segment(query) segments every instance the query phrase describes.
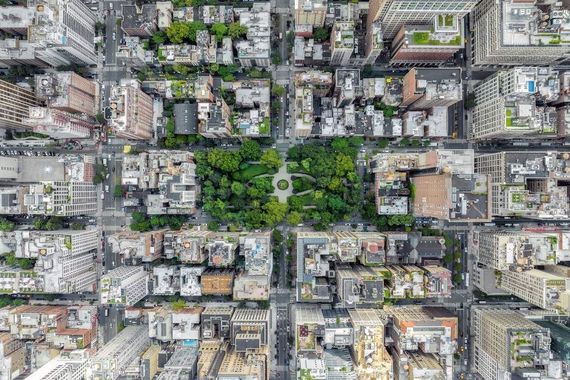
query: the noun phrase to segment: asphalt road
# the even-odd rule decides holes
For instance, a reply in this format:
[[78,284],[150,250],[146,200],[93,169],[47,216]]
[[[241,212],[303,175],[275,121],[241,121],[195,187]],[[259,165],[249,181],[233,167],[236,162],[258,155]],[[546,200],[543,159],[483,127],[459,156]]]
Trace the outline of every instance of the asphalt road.
[[[119,327],[122,322],[124,314],[124,309],[111,305],[110,306],[104,305],[99,305],[99,324],[102,330],[101,336],[103,340],[103,344],[108,342],[117,335]],[[108,310],[108,316],[105,316],[105,310]]]

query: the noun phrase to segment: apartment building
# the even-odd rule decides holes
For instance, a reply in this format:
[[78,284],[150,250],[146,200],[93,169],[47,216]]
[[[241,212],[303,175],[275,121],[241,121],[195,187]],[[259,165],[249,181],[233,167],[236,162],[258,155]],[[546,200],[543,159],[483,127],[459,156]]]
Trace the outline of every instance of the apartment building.
[[323,0],[295,0],[295,25],[310,25],[314,27],[323,27],[324,25],[327,13],[327,1]]
[[30,107],[40,106],[40,102],[33,92],[17,85],[1,80],[0,81],[0,128],[28,128],[23,121],[29,117],[29,111]]
[[[0,62],[10,66],[20,64],[24,65],[47,66],[55,67],[73,64],[86,65],[93,65],[97,63],[95,51],[95,30],[96,16],[81,0],[32,0],[27,3],[27,8],[22,8],[18,6],[9,6],[2,9],[3,18],[12,19],[11,24],[6,26],[10,36],[3,41],[0,56]],[[19,38],[23,36],[28,38]]]
[[196,206],[200,191],[200,187],[196,178],[194,156],[191,152],[162,150],[158,151],[152,151],[142,152],[136,155],[127,156],[123,159],[121,184],[127,186],[136,186],[143,191],[152,189],[159,190],[155,193],[146,194],[145,204],[147,205],[147,213],[152,215],[175,214],[193,214],[196,210]]
[[180,340],[197,342],[200,338],[200,315],[203,308],[186,308],[176,311],[170,310],[162,308],[152,310],[147,313],[148,319],[148,335],[151,339],[155,339],[162,342],[174,342]]
[[233,134],[233,128],[230,121],[231,110],[223,98],[217,98],[215,102],[199,102],[197,111],[198,113],[198,130],[200,134],[206,138],[222,138],[231,137]]
[[369,12],[368,19],[377,20],[381,21],[384,31],[384,38],[388,40],[392,40],[403,25],[424,25],[431,24],[434,19],[440,15],[447,15],[454,16],[460,19],[469,13],[473,7],[477,4],[478,0],[460,0],[456,1],[436,0],[419,1],[409,0],[371,0],[369,3]]
[[5,380],[10,380],[18,377],[25,370],[26,352],[24,341],[17,339],[6,332],[2,332],[0,335],[0,368],[1,372],[0,379]]
[[24,204],[27,208],[28,214],[33,215],[62,216],[95,215],[97,208],[97,193],[95,185],[87,182],[65,181],[42,181],[44,182],[29,185],[28,192],[24,198]]
[[91,130],[95,127],[95,123],[82,116],[75,115],[62,111],[54,109],[42,107],[29,107],[29,117],[23,120],[24,125],[32,128],[34,132],[43,134],[55,139],[82,139],[91,137]]
[[354,51],[355,47],[355,38],[354,31],[355,27],[354,22],[350,21],[334,22],[331,34],[331,38],[330,42],[331,46],[331,57],[330,64],[333,66],[347,66]]
[[462,19],[456,16],[446,14],[435,17],[432,24],[422,25],[403,25],[395,36],[392,42],[391,49],[392,54],[389,63],[393,66],[411,66],[415,67],[424,66],[438,66],[452,59],[457,52],[464,47],[463,24]]
[[474,244],[474,250],[479,262],[490,268],[502,271],[507,270],[526,270],[545,265],[555,265],[562,261],[568,261],[570,257],[570,248],[568,244],[570,237],[569,231],[505,231],[475,231],[474,238],[478,244]]
[[479,2],[473,10],[470,23],[474,42],[472,46],[473,52],[473,63],[477,65],[551,65],[568,57],[568,40],[566,27],[570,17],[567,11],[567,4],[553,0],[537,0],[527,1],[505,0],[484,0]]
[[130,231],[122,231],[108,236],[107,240],[113,253],[122,257],[127,264],[134,265],[142,263],[148,263],[156,260],[161,257],[163,250],[164,229],[156,231],[142,232]]
[[[560,373],[557,377],[556,363],[550,359],[550,349],[551,339],[549,330],[538,325],[517,312],[508,308],[494,307],[472,306],[471,311],[471,325],[470,334],[472,338],[473,358],[472,369],[476,372],[485,380],[493,380],[505,375],[514,377],[516,374],[533,373],[535,377],[547,374],[551,379],[563,379]],[[548,370],[552,363],[552,371]]]
[[564,314],[570,313],[570,273],[564,270],[565,266],[561,268],[546,266],[544,270],[534,269],[519,272],[513,271],[504,271],[496,273],[496,281],[497,287],[543,309]]
[[351,348],[354,359],[355,371],[358,379],[369,380],[388,380],[392,378],[392,359],[385,347],[385,328],[386,320],[378,309],[367,309],[360,308],[348,310],[354,331],[354,344]]
[[559,95],[560,88],[558,72],[546,67],[516,67],[505,70],[499,71],[477,84],[474,89],[476,105],[473,110],[473,120],[471,124],[470,135],[473,139],[555,137],[557,130],[557,114],[555,109],[547,104],[556,99]]
[[29,376],[24,379],[28,380],[48,380],[71,379],[80,379],[84,378],[88,363],[88,354],[87,350],[75,350],[69,352],[63,351],[57,356],[36,370]]
[[109,98],[109,107],[105,109],[105,117],[113,131],[118,137],[127,139],[138,140],[150,140],[153,136],[153,102],[151,97],[142,91],[140,82],[135,79],[121,79],[118,85],[112,85]]
[[148,274],[142,266],[122,266],[112,270],[101,276],[100,285],[100,295],[102,304],[112,304],[129,306],[133,305],[148,295]]
[[270,310],[264,309],[249,309],[237,308],[232,315],[229,326],[230,330],[230,341],[237,352],[246,352],[249,350],[258,350],[269,344],[269,334],[271,315]]
[[254,66],[263,67],[269,67],[271,60],[271,48],[270,44],[271,24],[270,8],[268,3],[254,3],[251,9],[239,13],[239,23],[247,28],[246,39],[235,42],[235,47],[237,51],[237,57],[242,67],[250,67]]
[[462,100],[462,91],[461,70],[453,68],[428,69],[424,68],[413,68],[404,76],[403,83],[403,100],[401,105],[407,107],[411,110],[419,110],[428,109],[434,107],[448,107],[454,105]]
[[570,175],[566,169],[566,153],[554,152],[534,152],[511,151],[486,154],[475,157],[475,172],[482,174],[490,175],[492,187],[492,215],[500,217],[521,216],[529,218],[546,220],[567,219],[570,215],[570,209],[567,190],[567,180]]
[[187,295],[182,293],[180,283],[182,277],[180,273],[182,269],[174,265],[170,266],[163,264],[152,267],[151,283],[152,285],[152,294],[157,295],[174,295],[179,292],[183,295]]
[[71,113],[85,114],[90,117],[95,117],[99,109],[100,85],[95,81],[84,78],[73,72],[65,71],[63,72],[54,72],[35,75],[35,92],[38,99],[47,103],[50,108]]
[[94,229],[83,231],[54,231],[50,232],[38,231],[16,231],[16,257],[36,259],[34,270],[36,276],[40,277],[43,283],[42,291],[50,293],[74,293],[82,291],[94,292],[96,283],[96,269],[93,259],[99,243],[99,231]]

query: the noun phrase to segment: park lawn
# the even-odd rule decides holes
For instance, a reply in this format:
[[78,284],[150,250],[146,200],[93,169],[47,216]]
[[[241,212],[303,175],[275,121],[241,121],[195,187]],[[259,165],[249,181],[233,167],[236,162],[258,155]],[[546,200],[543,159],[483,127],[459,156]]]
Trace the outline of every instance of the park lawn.
[[246,182],[257,176],[265,174],[273,174],[276,172],[269,168],[264,165],[258,164],[253,164],[244,169],[239,172],[239,176],[242,182]]

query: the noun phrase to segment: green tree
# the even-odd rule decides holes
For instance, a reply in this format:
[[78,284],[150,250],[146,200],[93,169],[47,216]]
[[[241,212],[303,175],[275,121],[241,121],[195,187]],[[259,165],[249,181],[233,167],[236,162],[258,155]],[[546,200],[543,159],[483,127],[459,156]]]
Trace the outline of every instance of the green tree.
[[285,89],[284,86],[278,85],[273,85],[272,90],[273,95],[280,97],[285,93]]
[[186,302],[184,299],[180,298],[174,302],[171,303],[171,305],[172,309],[176,312],[180,311],[185,308],[186,308]]
[[387,139],[382,139],[378,141],[378,147],[382,149],[383,149],[387,148],[390,144],[390,141]]
[[164,44],[169,37],[166,32],[160,31],[155,33],[154,33],[151,38],[153,43],[156,45],[159,45]]
[[267,149],[262,155],[260,159],[260,163],[268,167],[268,168],[279,169],[282,165],[282,161],[277,150],[273,149]]
[[330,31],[326,28],[320,27],[315,29],[313,36],[316,41],[321,42],[328,40],[330,35],[329,32]]
[[85,225],[81,223],[75,222],[74,222],[70,224],[70,228],[73,230],[83,230],[85,229]]
[[[177,21],[174,21],[166,30],[166,34],[171,43],[180,44],[186,40],[189,36],[190,30],[189,23]],[[195,38],[195,31],[194,33],[194,40]]]
[[203,22],[199,21],[195,21],[188,23],[188,40],[191,42],[196,42],[196,38],[197,32],[203,30],[207,30],[206,26]]
[[302,214],[301,213],[296,211],[291,211],[293,212],[290,212],[287,218],[287,223],[291,225],[297,225],[303,222]]
[[97,113],[96,117],[96,121],[100,124],[102,124],[105,120],[104,115],[101,113]]
[[173,70],[178,73],[184,76],[188,75],[189,69],[188,67],[184,65],[179,63],[175,63],[172,67]]
[[220,226],[218,222],[214,221],[212,221],[207,224],[208,231],[215,231],[213,232],[219,231]]
[[228,30],[228,27],[223,23],[214,23],[211,27],[211,32],[215,34],[218,42],[221,42],[223,38],[226,34]]
[[5,232],[10,232],[14,230],[15,228],[15,223],[12,222],[3,217],[1,218],[0,219],[0,231]]
[[242,25],[238,22],[234,22],[229,25],[228,32],[229,37],[233,39],[237,39],[247,34],[247,27]]
[[240,182],[233,182],[231,186],[232,193],[239,197],[240,197],[244,194],[246,190],[245,185]]
[[283,221],[287,212],[288,207],[286,203],[281,203],[275,199],[271,199],[270,201],[263,206],[265,213],[265,220],[267,225],[271,227]]
[[117,198],[121,198],[123,197],[123,193],[122,186],[118,184],[116,184],[114,190],[114,197]]
[[232,173],[238,171],[241,160],[241,155],[237,152],[221,150],[222,149],[210,149],[207,154],[207,160],[209,165],[215,168],[217,168],[223,171]]
[[262,151],[259,143],[254,140],[245,140],[240,147],[239,152],[240,155],[244,161],[255,161],[259,160],[262,155]]

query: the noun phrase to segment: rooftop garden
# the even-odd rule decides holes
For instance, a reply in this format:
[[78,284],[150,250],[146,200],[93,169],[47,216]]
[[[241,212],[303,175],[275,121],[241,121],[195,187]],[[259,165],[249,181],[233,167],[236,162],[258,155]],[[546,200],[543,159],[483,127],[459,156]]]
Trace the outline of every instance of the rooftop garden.
[[462,42],[462,36],[459,34],[453,38],[449,40],[445,41],[441,41],[436,39],[431,38],[431,33],[428,31],[417,31],[412,34],[412,43],[415,45],[431,45],[454,46],[460,46]]

